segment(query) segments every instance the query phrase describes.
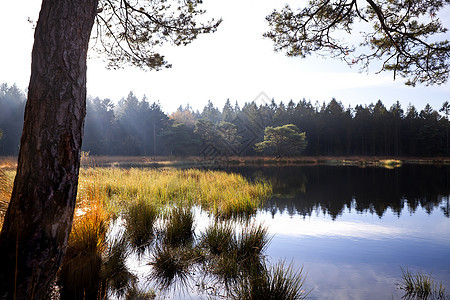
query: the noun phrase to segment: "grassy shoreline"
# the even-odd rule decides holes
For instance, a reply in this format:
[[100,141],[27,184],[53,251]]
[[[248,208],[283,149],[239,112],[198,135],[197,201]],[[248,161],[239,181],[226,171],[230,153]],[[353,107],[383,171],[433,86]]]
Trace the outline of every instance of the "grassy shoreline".
[[[305,156],[280,158],[259,156],[257,157],[252,156],[242,157],[235,156],[223,157],[209,157],[193,156],[187,157],[165,156],[99,156],[87,155],[82,158],[82,167],[111,167],[136,168],[143,167],[147,168],[151,167],[160,168],[164,167],[187,168],[203,168],[227,166],[253,166],[257,167],[286,166],[312,166],[321,165],[344,166],[375,167],[395,166],[396,167],[406,164],[435,165],[443,166],[450,165],[450,157],[404,157],[382,156]],[[6,157],[0,157],[0,170],[7,170],[16,169],[17,165],[17,157],[10,156]]]
[[311,166],[322,165],[345,166],[372,167],[398,167],[404,164],[439,165],[450,165],[450,157],[435,157],[431,158],[421,157],[393,157],[371,156],[306,156],[285,158],[263,157],[171,157],[156,156],[154,157],[142,156],[88,156],[83,161],[83,166],[123,167],[164,167],[193,168],[202,168],[228,166],[253,166],[257,167],[284,166]]

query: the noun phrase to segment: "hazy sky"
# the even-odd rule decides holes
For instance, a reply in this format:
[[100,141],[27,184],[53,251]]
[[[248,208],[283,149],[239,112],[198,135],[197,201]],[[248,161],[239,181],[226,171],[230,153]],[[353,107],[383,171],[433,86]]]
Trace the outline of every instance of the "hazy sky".
[[[171,47],[162,53],[173,68],[160,71],[143,71],[130,67],[117,71],[105,69],[105,63],[98,59],[91,59],[88,63],[88,94],[117,101],[132,91],[140,98],[145,94],[151,102],[159,100],[165,112],[172,112],[180,105],[184,106],[188,103],[195,109],[201,110],[209,99],[221,109],[227,98],[242,105],[253,100],[262,101],[261,92],[278,102],[287,102],[291,99],[296,102],[304,98],[313,101],[327,102],[334,97],[345,105],[368,104],[379,99],[388,107],[398,99],[405,110],[409,102],[421,110],[428,102],[437,110],[445,100],[450,100],[450,83],[440,86],[425,87],[420,85],[415,88],[405,86],[401,78],[394,81],[391,73],[374,74],[378,69],[373,67],[369,74],[359,73],[357,68],[351,69],[341,61],[319,58],[312,56],[305,59],[287,57],[280,53],[274,53],[271,41],[263,38],[262,33],[268,29],[264,18],[274,9],[281,7],[287,1],[271,0],[204,0],[208,16],[224,19],[216,33],[202,36],[186,47]],[[34,0],[2,1],[0,12],[0,26],[2,41],[0,49],[0,82],[15,83],[23,90],[27,87],[30,74],[30,61],[33,38],[32,26],[26,19],[37,20],[41,1]],[[450,9],[446,9],[443,16],[447,27],[450,27]],[[300,3],[304,1],[290,1],[290,3]]]

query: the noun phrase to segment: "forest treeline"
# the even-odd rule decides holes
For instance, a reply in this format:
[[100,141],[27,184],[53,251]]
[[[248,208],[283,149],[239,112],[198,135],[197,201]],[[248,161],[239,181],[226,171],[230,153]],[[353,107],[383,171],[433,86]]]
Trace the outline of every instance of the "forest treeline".
[[[195,111],[190,107],[179,107],[175,112],[168,114],[163,111],[159,103],[150,103],[145,96],[140,100],[131,92],[116,104],[112,100],[89,97],[87,101],[87,111],[83,149],[93,155],[131,155],[154,156],[158,155],[197,156],[260,155],[255,149],[254,145],[264,140],[264,129],[269,126],[276,127],[294,123],[300,131],[306,133],[307,146],[301,155],[316,155],[336,156],[349,155],[378,156],[446,156],[450,155],[448,138],[450,106],[446,100],[441,107],[434,109],[428,104],[419,112],[411,103],[405,110],[398,102],[388,108],[380,100],[374,104],[344,107],[342,103],[334,99],[327,103],[314,103],[304,100],[298,102],[278,103],[273,100],[268,103],[247,102],[242,107],[227,100],[222,109],[217,108],[210,100],[201,111]],[[0,140],[0,155],[18,155],[26,95],[14,85],[10,86],[4,83],[0,85],[0,129],[3,134]]]

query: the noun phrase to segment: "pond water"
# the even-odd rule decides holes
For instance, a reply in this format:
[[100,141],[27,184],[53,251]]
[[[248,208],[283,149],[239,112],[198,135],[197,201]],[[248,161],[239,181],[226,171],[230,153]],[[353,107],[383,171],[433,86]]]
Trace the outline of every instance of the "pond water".
[[326,166],[263,168],[236,168],[231,170],[240,173],[253,180],[268,180],[273,184],[275,194],[257,214],[256,220],[268,226],[273,239],[266,252],[271,261],[286,260],[307,271],[306,286],[312,289],[309,299],[401,299],[402,293],[396,288],[402,277],[402,268],[431,275],[437,282],[441,282],[450,290],[450,220],[449,215],[450,167],[406,165],[395,169]]

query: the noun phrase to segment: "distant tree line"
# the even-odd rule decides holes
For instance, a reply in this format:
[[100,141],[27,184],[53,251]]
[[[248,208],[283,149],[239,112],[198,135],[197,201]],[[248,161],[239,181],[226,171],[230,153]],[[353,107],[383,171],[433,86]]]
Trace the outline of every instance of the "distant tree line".
[[[411,104],[404,110],[398,102],[388,108],[380,100],[373,104],[345,108],[342,103],[333,98],[328,104],[303,100],[296,103],[292,100],[287,103],[273,101],[262,104],[251,102],[245,103],[242,108],[237,103],[233,106],[228,99],[222,109],[216,108],[210,100],[201,111],[194,111],[189,105],[185,107],[180,106],[175,112],[168,114],[162,111],[160,103],[150,103],[145,96],[140,101],[131,91],[127,97],[122,99],[116,104],[109,99],[88,98],[83,149],[93,155],[131,155],[154,156],[165,155],[186,156],[201,155],[206,156],[251,155],[261,155],[256,145],[264,141],[265,130],[269,127],[275,128],[291,124],[307,136],[302,155],[325,156],[347,155],[380,156],[450,156],[449,146],[450,106],[447,100],[437,111],[428,104],[420,112]],[[23,122],[23,115],[26,99],[25,94],[14,85],[1,84],[0,89],[0,129],[3,134],[0,144],[0,155],[17,155]]]

